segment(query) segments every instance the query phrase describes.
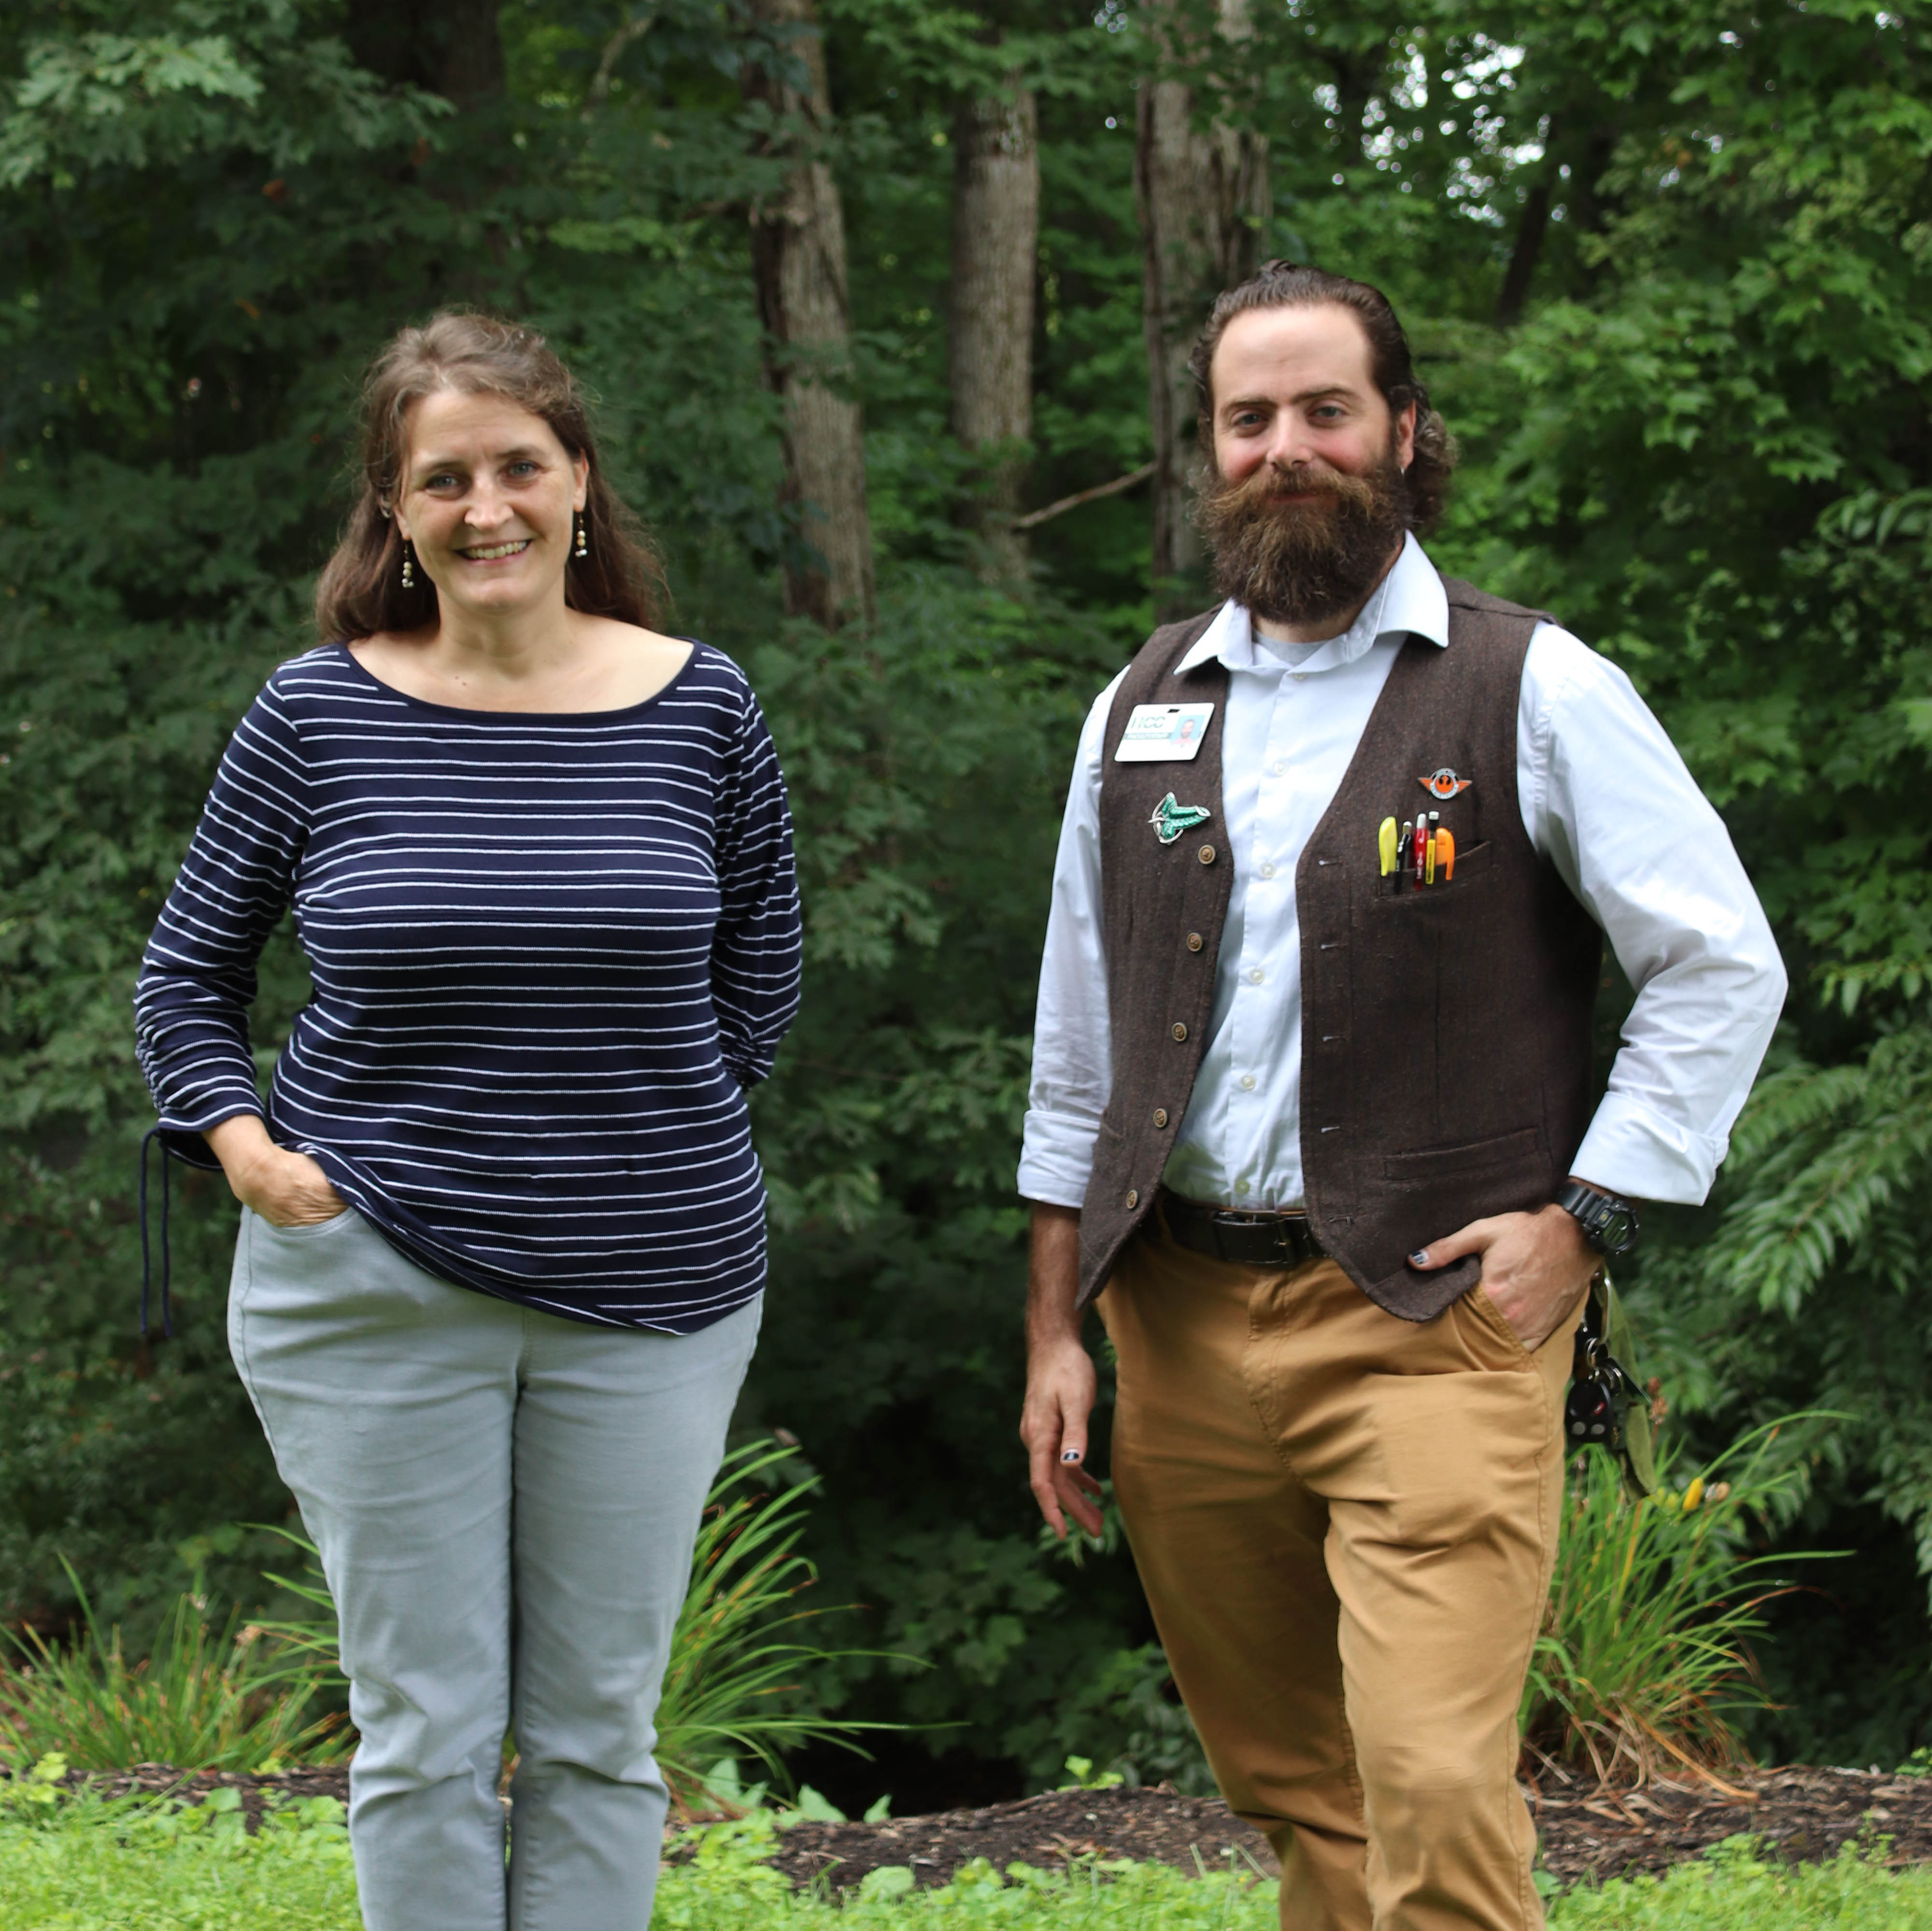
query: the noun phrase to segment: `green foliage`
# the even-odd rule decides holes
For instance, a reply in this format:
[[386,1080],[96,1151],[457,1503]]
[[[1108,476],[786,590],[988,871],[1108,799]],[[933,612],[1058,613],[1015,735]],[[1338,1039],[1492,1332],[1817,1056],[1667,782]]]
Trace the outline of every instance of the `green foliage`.
[[18,1776],[54,1757],[76,1769],[112,1769],[152,1762],[190,1769],[266,1773],[292,1762],[328,1762],[341,1757],[347,1747],[339,1714],[315,1714],[314,1703],[332,1678],[333,1658],[320,1658],[232,1612],[218,1630],[208,1626],[206,1597],[183,1594],[152,1654],[136,1662],[128,1658],[118,1625],[104,1636],[83,1591],[76,1584],[84,1619],[81,1634],[58,1649],[32,1629],[10,1639],[17,1660],[0,1676],[0,1762]]
[[1532,1752],[1591,1770],[1600,1782],[1644,1781],[1682,1767],[1724,1771],[1741,1760],[1736,1713],[1766,1701],[1745,1644],[1764,1627],[1761,1606],[1788,1585],[1774,1570],[1792,1558],[1750,1555],[1747,1531],[1785,1510],[1803,1477],[1789,1443],[1811,1417],[1796,1417],[1754,1432],[1682,1484],[1632,1502],[1611,1458],[1596,1454],[1580,1458],[1564,1507],[1553,1588],[1523,1695],[1521,1727]]
[[12,1769],[4,1787],[0,1789],[0,1804],[17,1812],[50,1808],[58,1804],[65,1792],[64,1780],[70,1767],[66,1758],[58,1753],[47,1753],[26,1770]]
[[[744,211],[773,184],[736,88],[742,23],[700,0],[633,7],[522,0],[499,11],[508,90],[458,108],[366,37],[373,10],[320,0],[27,0],[0,30],[0,1611],[56,1625],[75,1607],[60,1551],[136,1651],[167,1621],[186,1544],[208,1540],[206,1586],[255,1605],[274,1539],[226,1525],[286,1519],[289,1504],[226,1355],[220,1306],[234,1212],[218,1180],[176,1176],[177,1338],[136,1340],[131,1159],[146,1114],[128,1036],[130,976],[226,735],[269,667],[302,646],[307,590],[337,521],[353,378],[389,329],[445,301],[497,304],[545,326],[601,396],[607,460],[666,548],[682,628],[737,654],[767,702],[797,805],[812,954],[806,1012],[754,1116],[774,1199],[773,1290],[736,1439],[789,1428],[824,1486],[802,1541],[830,1603],[812,1697],[828,1714],[932,1726],[911,1751],[959,1751],[1043,1785],[1074,1752],[1138,1775],[1196,1762],[1123,1552],[1062,1564],[1037,1550],[1017,1453],[1022,1223],[1011,1183],[1054,824],[1081,712],[1138,637],[1148,613],[1145,501],[1120,495],[1042,526],[1034,582],[1000,595],[974,582],[962,522],[974,469],[946,428],[950,124],[958,91],[1017,67],[1040,91],[1043,195],[1030,496],[1041,504],[1133,469],[1149,455],[1132,166],[1137,90],[1167,70],[1270,135],[1276,214],[1265,251],[1314,256],[1389,288],[1466,450],[1461,491],[1435,550],[1446,565],[1555,610],[1630,670],[1723,809],[1777,923],[1795,982],[1786,1030],[1708,1214],[1654,1216],[1633,1307],[1700,1453],[1790,1409],[1823,1404],[1854,1417],[1803,1467],[1814,1516],[1874,1497],[1932,1554],[1932,1390],[1907,1214],[1922,1192],[1932,900],[1926,812],[1932,658],[1922,589],[1932,556],[1927,5],[1466,2],[1260,8],[1239,58],[1184,34],[1160,47],[1129,9],[827,4],[836,121],[825,146],[844,193],[882,609],[872,634],[824,637],[782,619],[775,404],[761,382]],[[286,931],[263,961],[254,1036],[266,1066],[305,988]],[[1494,323],[1511,262],[1529,271],[1521,325]]]
[[920,1890],[909,1867],[885,1867],[868,1873],[842,1907],[811,1892],[794,1893],[777,1873],[758,1861],[772,1848],[775,1827],[766,1816],[693,1833],[694,1856],[664,1872],[652,1921],[654,1931],[750,1931],[753,1927],[842,1926],[856,1930],[910,1924],[940,1927],[1009,1925],[1042,1931],[1271,1931],[1278,1921],[1276,1886],[1249,1870],[1184,1876],[1164,1866],[1084,1860],[1052,1874],[1016,1864],[999,1873],[983,1858],[968,1865],[941,1888]]

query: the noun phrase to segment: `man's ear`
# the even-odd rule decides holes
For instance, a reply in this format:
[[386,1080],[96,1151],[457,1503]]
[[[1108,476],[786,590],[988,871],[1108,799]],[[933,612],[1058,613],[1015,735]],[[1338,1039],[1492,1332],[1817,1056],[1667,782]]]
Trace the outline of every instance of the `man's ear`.
[[1396,424],[1396,451],[1399,468],[1406,473],[1414,461],[1418,412],[1417,405],[1412,401],[1404,408]]

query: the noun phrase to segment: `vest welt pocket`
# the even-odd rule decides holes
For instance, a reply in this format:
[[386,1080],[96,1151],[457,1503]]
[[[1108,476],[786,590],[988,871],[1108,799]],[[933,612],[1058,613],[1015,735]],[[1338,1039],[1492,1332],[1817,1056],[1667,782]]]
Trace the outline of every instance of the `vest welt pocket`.
[[1412,1189],[1433,1189],[1482,1179],[1493,1174],[1546,1166],[1548,1157],[1542,1130],[1537,1127],[1527,1127],[1494,1137],[1443,1147],[1383,1156],[1383,1180],[1391,1186]]
[[1406,874],[1400,891],[1394,889],[1389,877],[1371,876],[1369,880],[1370,903],[1377,909],[1409,910],[1442,902],[1462,890],[1484,883],[1490,876],[1496,846],[1491,840],[1456,849],[1454,877],[1448,880],[1438,876],[1434,883],[1417,887]]

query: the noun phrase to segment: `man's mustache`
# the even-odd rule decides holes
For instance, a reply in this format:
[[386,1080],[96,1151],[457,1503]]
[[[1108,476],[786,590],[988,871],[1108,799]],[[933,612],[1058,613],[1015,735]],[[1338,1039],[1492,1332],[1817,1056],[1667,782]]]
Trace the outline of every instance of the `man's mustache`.
[[1300,463],[1283,465],[1266,463],[1237,485],[1229,485],[1223,478],[1219,493],[1229,505],[1256,512],[1295,496],[1324,496],[1358,504],[1372,500],[1375,487],[1371,479],[1351,475],[1322,466]]

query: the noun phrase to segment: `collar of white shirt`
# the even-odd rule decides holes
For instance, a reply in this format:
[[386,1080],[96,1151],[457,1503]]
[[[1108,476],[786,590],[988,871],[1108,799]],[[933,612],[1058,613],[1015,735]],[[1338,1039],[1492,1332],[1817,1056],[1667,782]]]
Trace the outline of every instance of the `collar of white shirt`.
[[1444,648],[1448,642],[1448,604],[1442,580],[1412,532],[1396,559],[1349,628],[1313,648],[1312,653],[1291,666],[1255,633],[1248,608],[1232,599],[1223,605],[1209,627],[1174,667],[1178,676],[1215,657],[1232,670],[1280,670],[1291,667],[1304,674],[1343,667],[1357,661],[1384,637],[1417,634]]

